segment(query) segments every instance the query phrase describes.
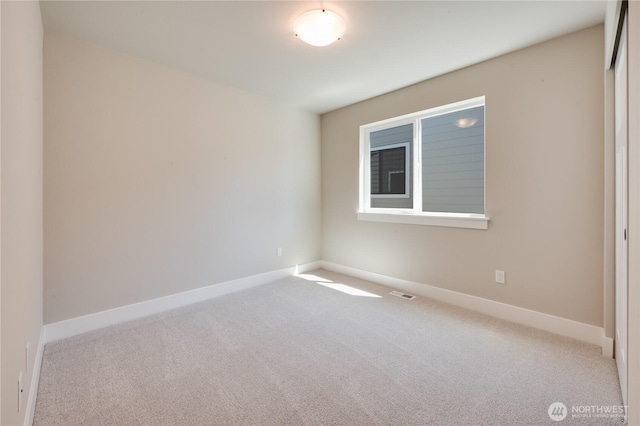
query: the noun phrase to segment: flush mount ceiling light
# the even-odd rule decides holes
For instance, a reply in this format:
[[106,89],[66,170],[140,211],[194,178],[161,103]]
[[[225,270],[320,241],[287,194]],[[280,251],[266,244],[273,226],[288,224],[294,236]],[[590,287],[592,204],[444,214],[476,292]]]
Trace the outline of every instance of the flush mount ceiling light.
[[326,46],[340,39],[346,30],[346,24],[344,20],[341,16],[334,12],[323,9],[318,9],[306,12],[299,16],[294,25],[294,29],[295,35],[308,44],[315,46]]
[[454,125],[460,128],[467,128],[471,127],[477,123],[478,119],[476,118],[461,118],[459,119],[454,121]]

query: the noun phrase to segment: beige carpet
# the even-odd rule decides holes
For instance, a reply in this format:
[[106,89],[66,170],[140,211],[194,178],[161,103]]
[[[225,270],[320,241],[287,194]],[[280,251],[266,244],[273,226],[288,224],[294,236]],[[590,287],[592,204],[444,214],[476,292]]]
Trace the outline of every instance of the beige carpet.
[[[34,425],[417,425],[620,424],[621,418],[572,417],[572,407],[595,407],[621,406],[621,399],[614,360],[603,358],[598,347],[421,298],[409,301],[388,294],[388,288],[324,271],[316,271],[317,280],[294,277],[183,308],[49,344],[45,347]],[[562,422],[553,422],[547,413],[550,403],[563,402],[570,412]]]

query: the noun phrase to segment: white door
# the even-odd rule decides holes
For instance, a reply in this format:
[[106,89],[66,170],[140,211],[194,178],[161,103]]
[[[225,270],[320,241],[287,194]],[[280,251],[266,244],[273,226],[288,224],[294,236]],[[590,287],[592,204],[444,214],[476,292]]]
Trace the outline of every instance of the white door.
[[625,18],[615,65],[615,133],[616,155],[616,230],[615,235],[616,243],[616,290],[615,305],[616,319],[615,354],[624,404],[627,405],[627,334],[628,312],[627,306],[628,272],[627,218],[628,210],[628,152],[627,117],[628,113],[627,104],[627,54],[626,31],[626,18]]

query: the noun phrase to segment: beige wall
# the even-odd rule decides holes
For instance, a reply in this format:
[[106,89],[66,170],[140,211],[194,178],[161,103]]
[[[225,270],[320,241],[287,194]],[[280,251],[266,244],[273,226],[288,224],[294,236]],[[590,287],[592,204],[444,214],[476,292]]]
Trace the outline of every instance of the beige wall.
[[[603,125],[604,108],[602,54],[604,50],[602,25],[507,55],[323,115],[322,120],[322,259],[339,264],[448,289],[599,326],[603,325]],[[358,129],[360,125],[481,95],[486,95],[486,207],[491,220],[488,231],[357,221],[356,214],[358,199]],[[494,284],[494,269],[506,270],[506,285]]]
[[[43,235],[42,201],[43,189],[42,178],[43,145],[42,26],[38,2],[4,2],[0,2],[2,42],[1,67],[1,236],[1,374],[2,414],[0,423],[4,425],[23,424],[25,414],[39,338],[42,327]],[[18,413],[18,402],[17,379],[22,370],[23,378],[22,410]],[[25,349],[30,342],[29,372],[26,372]]]
[[[45,324],[230,280],[317,260],[320,246],[320,121],[319,116],[288,107],[249,93],[198,78],[156,64],[77,41],[46,34],[45,39],[45,140],[44,191],[45,255],[44,318]],[[283,247],[283,257],[276,257],[276,247]]]

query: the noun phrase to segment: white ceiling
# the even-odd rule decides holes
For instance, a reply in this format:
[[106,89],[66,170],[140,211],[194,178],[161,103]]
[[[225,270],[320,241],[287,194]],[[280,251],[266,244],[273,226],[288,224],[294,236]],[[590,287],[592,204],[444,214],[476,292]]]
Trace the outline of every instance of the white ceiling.
[[[604,22],[606,1],[587,0],[511,1],[449,1],[195,1],[41,1],[41,9],[45,32],[68,35],[101,45],[316,112],[323,113],[565,34]],[[324,48],[308,46],[293,35],[292,25],[301,12],[322,6],[342,14],[347,20],[347,31],[341,41]]]

